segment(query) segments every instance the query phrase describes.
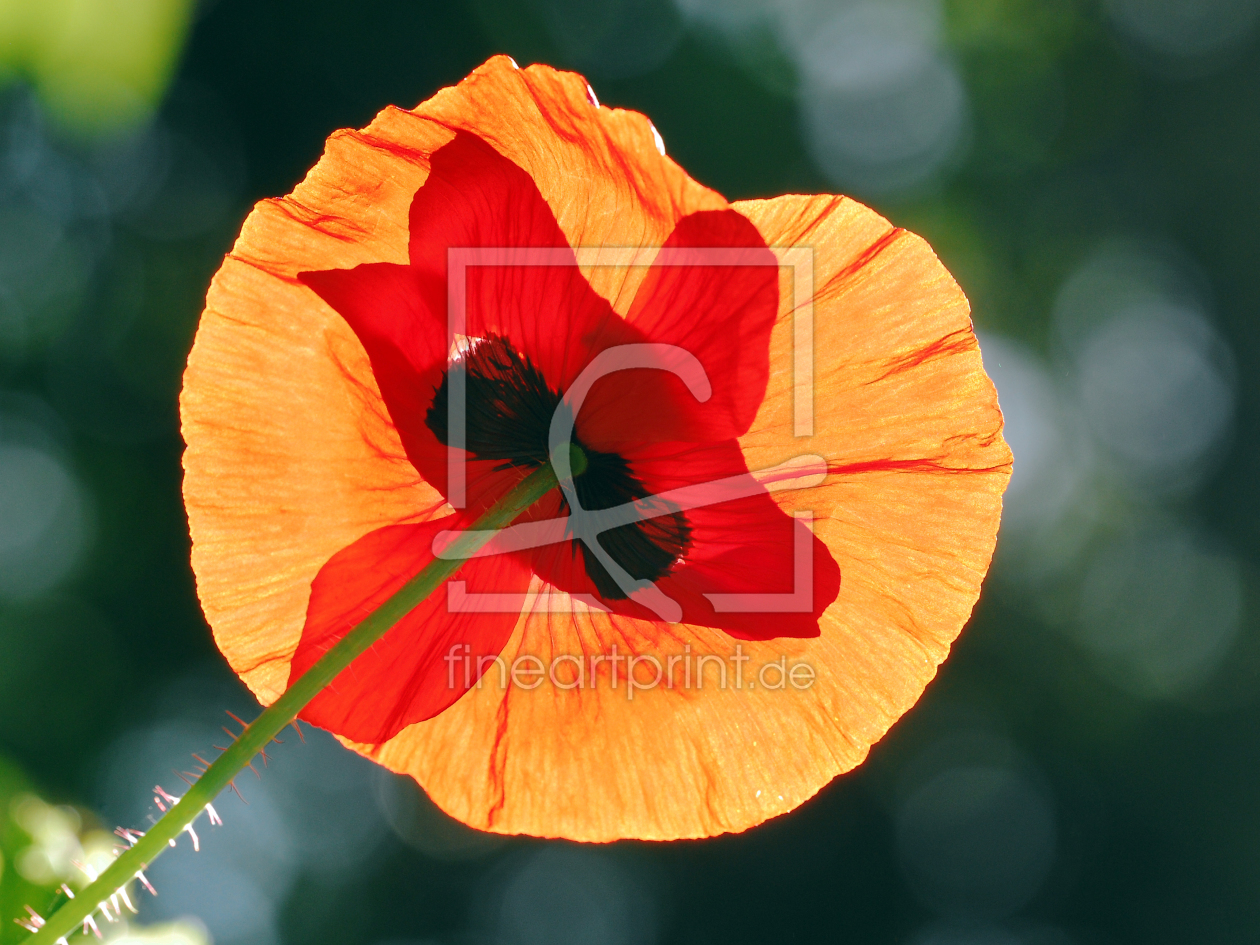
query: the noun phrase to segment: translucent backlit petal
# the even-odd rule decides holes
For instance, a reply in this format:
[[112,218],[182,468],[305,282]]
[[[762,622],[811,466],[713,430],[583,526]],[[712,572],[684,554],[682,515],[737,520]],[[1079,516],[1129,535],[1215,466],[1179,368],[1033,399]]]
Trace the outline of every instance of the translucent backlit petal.
[[[517,613],[465,613],[451,606],[443,587],[411,611],[303,709],[299,717],[345,736],[365,741],[387,741],[410,723],[431,718],[446,709],[475,684],[486,664],[483,657],[497,657],[518,619]],[[335,554],[313,581],[306,627],[290,668],[291,680],[298,677],[433,559],[432,543],[438,532],[461,524],[454,514],[424,524],[387,526],[372,532]],[[460,572],[460,581],[477,593],[523,594],[530,584],[530,572],[511,555],[502,555],[470,561]]]
[[[818,636],[818,617],[837,596],[841,575],[829,551],[815,536],[807,541],[812,569],[808,603],[793,610],[771,611],[753,604],[741,610],[716,610],[708,594],[792,594],[798,579],[794,552],[799,530],[809,526],[794,522],[748,472],[736,441],[709,444],[665,444],[633,453],[633,471],[653,496],[690,488],[713,488],[713,498],[722,498],[724,483],[741,476],[756,488],[756,493],[735,500],[715,501],[684,512],[690,536],[686,557],[656,583],[663,593],[680,605],[683,623],[720,629],[740,639]],[[528,555],[532,571],[563,593],[597,595],[597,589],[567,544],[544,547]],[[651,622],[643,632],[670,635],[649,608],[632,600],[602,601],[615,614]]]
[[[787,585],[774,567],[800,528],[789,515],[809,512],[816,537],[814,583],[835,598],[815,623],[820,635],[758,639],[757,627],[719,629],[594,610],[534,576],[524,618],[509,610],[486,622],[486,653],[507,634],[502,663],[436,717],[412,723],[377,745],[398,724],[426,715],[445,700],[423,697],[381,728],[332,697],[310,709],[360,750],[416,778],[445,810],[481,829],[589,840],[699,836],[744,829],[800,804],[836,775],[853,767],[922,692],[972,608],[990,557],[1010,462],[992,387],[983,372],[962,293],[926,245],[855,202],[833,197],[789,197],[734,205],[768,246],[811,249],[813,260],[780,270],[777,319],[731,303],[766,293],[755,275],[725,297],[720,282],[677,283],[645,266],[687,216],[713,210],[743,226],[721,197],[695,183],[658,151],[644,116],[593,106],[581,78],[540,67],[520,71],[499,57],[411,112],[388,108],[365,131],[334,134],[322,160],[290,197],[258,205],[211,288],[181,395],[188,508],[199,594],[221,650],[262,701],[272,702],[287,682],[320,570],[430,521],[443,501],[412,438],[402,399],[381,390],[393,383],[351,326],[365,296],[432,319],[433,289],[398,272],[413,261],[408,216],[438,151],[467,130],[532,181],[592,288],[616,313],[680,343],[717,352],[713,373],[738,379],[722,409],[739,431],[742,456],[721,466],[738,474],[808,454],[824,457],[829,474],[821,487],[759,496],[773,516],[723,519],[719,507],[695,515],[711,536],[671,579],[678,598],[763,577],[770,591]],[[623,655],[682,660],[713,655],[705,685],[612,686],[611,648]],[[578,660],[597,685],[501,685],[516,659]],[[731,337],[712,325],[663,300],[712,301]],[[396,374],[420,376],[442,348],[423,339],[421,356],[399,358]],[[775,667],[808,666],[809,685],[774,686]],[[486,581],[480,561],[468,573],[468,585],[521,587],[524,574]],[[768,344],[768,361],[725,355]],[[334,620],[312,628],[311,642],[333,638]],[[500,486],[487,468],[473,477],[489,494]],[[740,666],[756,685],[720,684]],[[355,270],[360,276],[303,277],[299,273]],[[813,287],[801,290],[799,266],[807,266]],[[395,352],[408,347],[381,325]],[[410,675],[433,672],[422,659]]]
[[[592,105],[584,78],[537,65],[517,70],[507,57],[494,57],[457,86],[445,89],[417,108],[416,112],[452,128],[473,132],[527,173],[547,202],[570,245],[581,248],[617,250],[661,247],[682,217],[698,211],[727,209],[728,204],[721,196],[691,179],[678,165],[658,151],[652,123],[641,113]],[[625,315],[646,272],[640,265],[582,265],[594,289]]]
[[702,368],[712,392],[702,403],[693,398],[678,376],[658,370],[626,371],[605,378],[590,392],[583,409],[582,440],[599,449],[620,451],[635,443],[667,440],[728,439],[746,432],[763,397],[769,371],[768,342],[777,311],[778,279],[775,258],[749,220],[729,209],[699,212],[681,219],[647,269],[626,319],[652,343],[676,346],[693,356]]

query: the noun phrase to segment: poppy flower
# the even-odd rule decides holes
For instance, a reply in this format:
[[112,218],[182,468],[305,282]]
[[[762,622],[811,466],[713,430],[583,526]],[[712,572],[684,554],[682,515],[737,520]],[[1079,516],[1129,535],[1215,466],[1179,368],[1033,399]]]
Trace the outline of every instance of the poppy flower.
[[371,759],[413,776],[445,811],[479,829],[590,840],[694,837],[744,829],[795,807],[854,765],[919,696],[970,613],[990,559],[1011,459],[961,291],[923,241],[846,197],[795,196],[730,203],[681,171],[643,115],[599,106],[581,77],[498,57],[410,112],[389,107],[364,130],[335,132],[321,160],[290,196],[258,204],[211,285],[181,394],[186,498],[199,596],[220,650],[261,701],[268,704],[357,622],[442,551],[443,543],[554,454],[557,428],[574,451],[574,473],[362,655],[301,713]]

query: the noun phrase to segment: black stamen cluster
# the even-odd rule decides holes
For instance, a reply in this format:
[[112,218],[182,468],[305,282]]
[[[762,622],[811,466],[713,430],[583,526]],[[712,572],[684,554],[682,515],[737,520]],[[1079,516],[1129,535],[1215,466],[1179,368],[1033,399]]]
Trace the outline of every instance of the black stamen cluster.
[[[464,448],[476,459],[501,461],[497,469],[540,466],[549,459],[548,436],[554,413],[565,408],[561,392],[550,389],[540,371],[505,338],[493,336],[478,341],[447,369],[426,415],[426,424],[441,443]],[[689,547],[692,532],[683,512],[677,511],[606,530],[597,538],[603,550],[634,579],[654,581],[666,575]],[[577,499],[584,509],[596,512],[648,497],[649,491],[633,473],[627,460],[619,454],[592,450],[576,442],[587,456],[587,469],[573,481]],[[581,551],[584,567],[603,599],[625,599],[626,594],[581,539],[572,541],[574,553]],[[465,428],[463,441],[452,444],[449,429],[450,377],[462,374],[465,386]]]

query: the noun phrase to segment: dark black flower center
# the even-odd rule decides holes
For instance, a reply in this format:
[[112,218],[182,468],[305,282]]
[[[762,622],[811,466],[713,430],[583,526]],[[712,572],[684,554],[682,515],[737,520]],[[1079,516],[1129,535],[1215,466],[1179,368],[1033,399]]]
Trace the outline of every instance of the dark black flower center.
[[[506,339],[494,336],[478,341],[445,372],[426,416],[426,424],[442,444],[465,448],[476,459],[501,461],[497,469],[540,466],[549,459],[548,438],[554,412],[563,408],[562,393],[549,388],[541,372]],[[605,530],[596,539],[605,553],[634,579],[654,581],[664,577],[689,548],[691,530],[683,512],[677,511]],[[633,473],[627,460],[618,454],[592,450],[574,438],[587,457],[587,469],[574,479],[574,491],[583,509],[594,511],[609,509],[650,496],[650,492]],[[603,599],[614,600],[628,596],[583,540],[572,540],[574,553],[581,552],[585,569]],[[463,442],[450,442],[449,415],[452,376],[464,384],[465,426]]]

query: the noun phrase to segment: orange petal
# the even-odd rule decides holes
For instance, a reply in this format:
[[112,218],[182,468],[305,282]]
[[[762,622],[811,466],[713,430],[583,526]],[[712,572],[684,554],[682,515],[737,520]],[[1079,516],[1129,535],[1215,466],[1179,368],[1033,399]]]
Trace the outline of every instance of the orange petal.
[[[993,390],[980,365],[964,297],[925,244],[852,201],[829,197],[789,197],[737,205],[772,245],[813,246],[813,434],[797,435],[792,278],[781,273],[783,306],[772,339],[772,372],[766,399],[741,445],[753,470],[802,454],[821,454],[833,470],[822,489],[774,494],[784,509],[808,508],[844,574],[840,596],[823,617],[821,638],[740,644],[750,673],[781,657],[812,666],[818,679],[807,689],[657,687],[628,698],[622,687],[476,689],[437,718],[411,726],[382,746],[357,746],[394,770],[411,772],[450,813],[481,829],[595,840],[700,836],[745,829],[804,801],[837,774],[850,769],[917,698],[970,612],[990,556],[1010,461]],[[271,702],[283,687],[303,623],[312,578],[331,554],[379,526],[426,517],[440,499],[406,463],[361,348],[342,320],[294,279],[298,271],[407,260],[407,205],[427,173],[427,157],[460,127],[475,132],[531,174],[572,245],[659,247],[683,214],[727,205],[658,154],[645,117],[589,106],[581,78],[538,67],[520,71],[498,58],[411,113],[387,109],[366,131],[333,135],[324,158],[290,197],[258,205],[213,284],[189,365],[181,406],[187,443],[185,488],[199,592],[221,650],[263,701]],[[657,656],[734,653],[735,640],[705,628],[660,626],[599,613],[551,613],[556,593],[537,583],[534,608],[512,633],[504,657],[598,654],[611,648]],[[624,315],[644,269],[588,267],[591,282]]]
[[792,274],[783,273],[783,305],[772,340],[770,389],[750,432],[741,441],[750,469],[765,468],[800,454],[822,454],[833,471],[821,488],[774,493],[783,509],[810,509],[844,576],[839,597],[823,616],[819,639],[742,643],[747,674],[781,658],[810,665],[818,677],[806,690],[735,689],[734,640],[710,629],[680,626],[663,642],[657,626],[598,613],[548,613],[542,603],[522,622],[502,655],[509,664],[518,656],[608,653],[614,642],[622,652],[668,654],[714,654],[726,658],[728,686],[647,689],[628,700],[625,686],[572,689],[483,686],[435,719],[409,727],[384,746],[359,748],[391,769],[412,773],[442,808],[480,829],[599,841],[628,837],[667,839],[742,830],[797,807],[837,775],[858,766],[869,749],[918,698],[971,612],[991,557],[1010,463],[993,386],[983,371],[964,296],[925,242],[851,200],[823,196],[737,203],[772,246],[812,247],[813,304],[797,313],[813,319],[813,435],[794,436]]

